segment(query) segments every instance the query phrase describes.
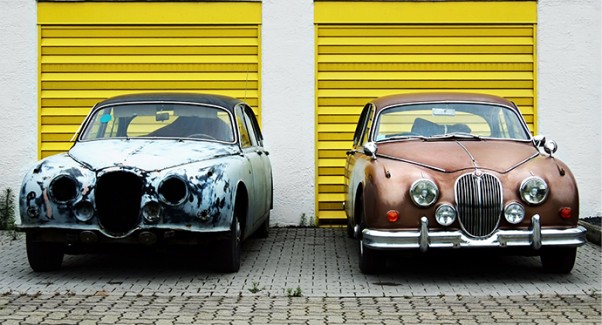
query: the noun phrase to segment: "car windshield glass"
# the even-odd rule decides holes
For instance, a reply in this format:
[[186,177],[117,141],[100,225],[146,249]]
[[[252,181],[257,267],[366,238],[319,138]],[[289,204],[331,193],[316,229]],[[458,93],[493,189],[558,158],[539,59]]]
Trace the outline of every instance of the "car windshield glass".
[[426,103],[391,107],[380,112],[374,135],[374,140],[379,141],[402,138],[438,139],[442,140],[451,139],[469,139],[492,138],[526,140],[530,139],[530,134],[522,122],[522,118],[511,109],[503,106],[469,103]]
[[148,103],[137,103],[135,104],[125,104],[109,106],[96,111],[81,133],[81,140],[87,140],[117,138],[186,138],[225,142],[234,142],[234,135],[230,113],[226,110],[214,107],[188,104]]

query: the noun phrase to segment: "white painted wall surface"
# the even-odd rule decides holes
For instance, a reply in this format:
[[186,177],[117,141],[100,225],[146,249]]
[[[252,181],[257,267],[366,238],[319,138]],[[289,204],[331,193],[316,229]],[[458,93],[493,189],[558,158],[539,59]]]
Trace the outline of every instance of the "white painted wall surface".
[[556,156],[565,162],[576,176],[579,188],[581,217],[602,216],[602,141],[601,130],[602,126],[601,69],[602,58],[601,53],[601,0],[581,0],[577,1],[557,0],[539,0],[538,5],[538,111],[539,133],[555,140],[560,145]]
[[16,200],[22,179],[26,171],[37,160],[37,45],[36,4],[35,0],[0,0],[0,45],[0,159],[0,191],[9,188],[14,190]]
[[262,128],[273,166],[274,182],[274,207],[271,221],[271,225],[298,225],[302,219],[301,214],[305,214],[307,220],[313,220],[315,216],[315,143],[314,115],[315,107],[313,0],[263,0],[262,5]]
[[[570,166],[579,183],[581,200],[581,216],[602,215],[602,144],[601,133],[602,123],[600,31],[601,27],[601,0],[539,0],[538,5],[538,88],[539,132],[556,140],[560,147],[557,156]],[[315,218],[315,96],[313,0],[263,0],[262,47],[262,86],[263,130],[273,163],[275,196],[272,225],[298,225],[304,212],[309,219]],[[37,47],[36,4],[35,0],[0,0],[0,89],[0,146],[3,150],[0,160],[0,190],[9,187],[18,190],[24,172],[37,160]]]

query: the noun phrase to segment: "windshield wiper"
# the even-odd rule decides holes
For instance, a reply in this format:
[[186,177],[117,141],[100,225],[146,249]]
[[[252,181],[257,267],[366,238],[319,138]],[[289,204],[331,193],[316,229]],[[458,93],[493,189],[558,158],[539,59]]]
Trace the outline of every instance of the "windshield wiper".
[[426,139],[428,140],[426,141],[431,140],[452,139],[468,139],[481,140],[481,138],[479,135],[475,135],[470,133],[460,132],[453,132],[451,133],[443,134],[431,136],[431,137]]

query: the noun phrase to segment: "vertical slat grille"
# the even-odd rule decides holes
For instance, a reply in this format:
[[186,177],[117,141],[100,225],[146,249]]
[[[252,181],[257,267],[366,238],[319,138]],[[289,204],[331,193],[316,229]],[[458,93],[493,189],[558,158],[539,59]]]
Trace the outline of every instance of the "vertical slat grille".
[[486,237],[496,230],[500,221],[502,210],[502,194],[500,182],[496,177],[490,174],[484,174],[480,177],[473,174],[467,174],[460,177],[456,183],[456,199],[460,224],[467,234],[474,237]]

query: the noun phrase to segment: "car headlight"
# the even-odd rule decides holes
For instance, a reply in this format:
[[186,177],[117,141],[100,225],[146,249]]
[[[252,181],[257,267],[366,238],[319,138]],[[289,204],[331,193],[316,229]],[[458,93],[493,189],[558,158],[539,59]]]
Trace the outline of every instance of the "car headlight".
[[448,226],[452,224],[455,220],[456,218],[456,211],[451,205],[445,204],[438,207],[435,212],[435,216],[436,220],[440,225],[444,226]]
[[523,201],[529,204],[533,204],[534,205],[542,203],[547,197],[549,191],[548,186],[542,178],[533,176],[526,178],[521,184],[520,189],[520,195]]
[[75,178],[70,175],[62,174],[55,177],[50,183],[48,192],[50,198],[54,201],[58,203],[65,203],[70,202],[74,200],[78,197],[79,193],[79,183]]
[[77,220],[84,222],[91,220],[94,215],[94,209],[91,202],[87,201],[81,201],[77,203],[76,203],[74,207],[74,214]]
[[154,201],[150,201],[143,206],[142,210],[142,214],[145,220],[149,222],[150,223],[156,223],[160,220],[161,216],[161,207],[159,203]]
[[415,204],[421,207],[427,207],[433,204],[437,200],[438,196],[438,189],[436,185],[433,181],[426,179],[420,179],[413,183],[410,189],[410,196]]
[[505,218],[509,223],[514,224],[519,224],[523,220],[525,215],[525,211],[524,207],[520,204],[516,202],[512,202],[512,203],[507,204],[505,208],[504,209],[504,214]]
[[159,197],[163,203],[174,206],[181,204],[185,201],[188,194],[188,191],[186,181],[182,178],[178,176],[174,175],[170,175],[163,179],[158,187],[158,191]]

